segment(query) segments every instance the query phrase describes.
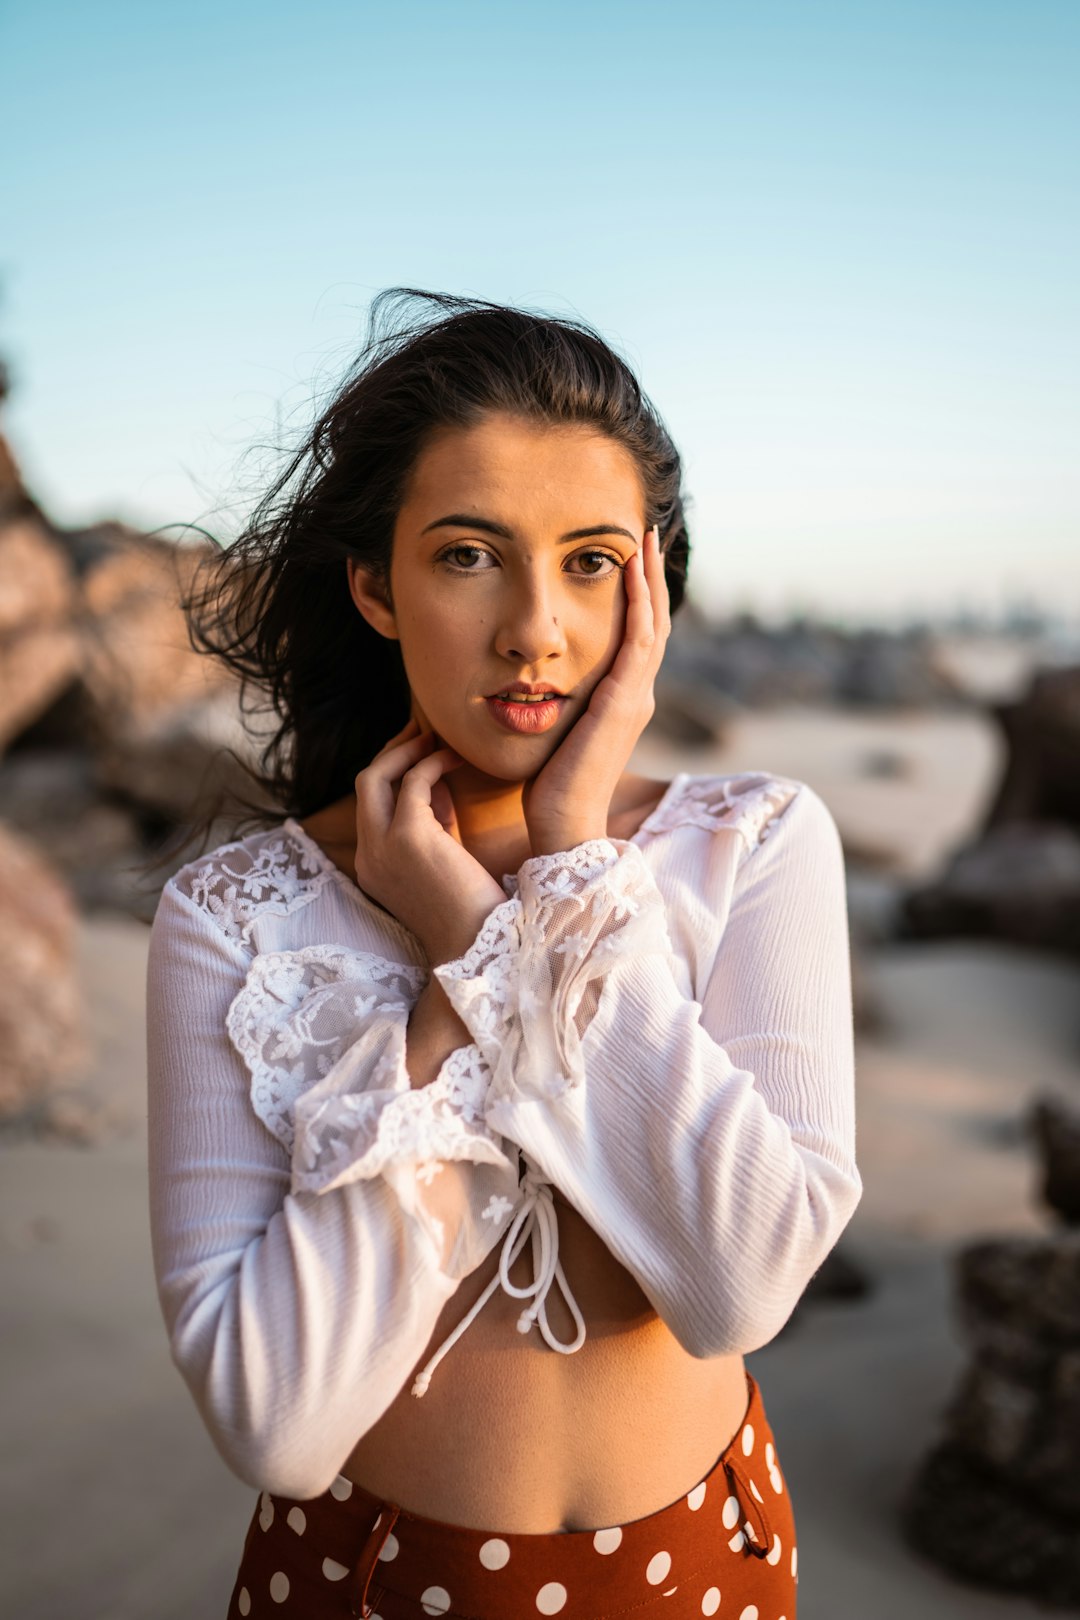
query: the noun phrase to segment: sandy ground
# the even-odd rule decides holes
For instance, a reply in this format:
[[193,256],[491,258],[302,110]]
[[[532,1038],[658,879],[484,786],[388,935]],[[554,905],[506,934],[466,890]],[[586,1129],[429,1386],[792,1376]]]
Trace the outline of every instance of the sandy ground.
[[[859,1158],[867,1190],[842,1245],[873,1277],[871,1296],[855,1303],[806,1304],[774,1343],[748,1360],[763,1389],[799,1520],[800,1620],[1027,1620],[1046,1611],[958,1584],[907,1549],[897,1530],[897,1503],[936,1429],[966,1355],[952,1324],[949,1260],[959,1243],[988,1232],[1045,1230],[1023,1118],[1030,1098],[1046,1089],[1078,1094],[1076,970],[1057,960],[988,944],[878,947],[867,964],[868,987],[883,1021],[859,1049]],[[213,1620],[224,1613],[255,1495],[218,1460],[169,1356],[154,1289],[147,1227],[142,1003],[146,929],[123,920],[98,918],[83,924],[80,950],[95,1059],[84,1083],[113,1106],[118,1121],[108,1139],[93,1148],[0,1139],[0,1374],[6,1398],[0,1471],[0,1609],[23,1620]],[[956,805],[941,807],[939,779],[934,834],[921,827],[915,865],[948,846]],[[936,749],[914,749],[920,764],[899,780],[932,800],[926,781]],[[770,766],[815,780],[780,757],[773,747]],[[982,794],[993,777],[985,736]],[[892,746],[874,721],[874,748]]]

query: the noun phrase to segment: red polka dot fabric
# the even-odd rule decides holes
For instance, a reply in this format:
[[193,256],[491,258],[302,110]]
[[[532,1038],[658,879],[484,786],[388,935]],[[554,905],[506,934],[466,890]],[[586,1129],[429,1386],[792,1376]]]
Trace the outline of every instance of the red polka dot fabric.
[[669,1506],[631,1523],[552,1535],[474,1530],[420,1517],[381,1500],[340,1476],[322,1497],[300,1502],[262,1492],[254,1510],[226,1620],[325,1620],[418,1620],[445,1615],[463,1620],[527,1620],[528,1616],[560,1616],[564,1620],[636,1620],[642,1616],[680,1620],[717,1615],[723,1620],[796,1620],[797,1550],[793,1509],[757,1383],[748,1372],[749,1406],[738,1433],[706,1477]]

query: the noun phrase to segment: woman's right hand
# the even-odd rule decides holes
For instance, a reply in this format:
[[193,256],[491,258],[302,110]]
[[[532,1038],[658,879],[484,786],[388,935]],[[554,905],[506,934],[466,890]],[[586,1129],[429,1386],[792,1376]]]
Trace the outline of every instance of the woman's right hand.
[[460,844],[449,789],[441,778],[464,762],[450,747],[435,748],[433,732],[422,732],[413,717],[356,777],[356,877],[360,887],[416,935],[432,967],[463,954],[492,910],[507,898],[499,882]]

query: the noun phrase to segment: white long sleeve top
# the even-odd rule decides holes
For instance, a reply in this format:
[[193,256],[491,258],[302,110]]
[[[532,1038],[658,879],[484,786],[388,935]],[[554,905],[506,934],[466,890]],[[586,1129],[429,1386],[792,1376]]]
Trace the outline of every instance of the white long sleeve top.
[[[433,968],[470,1035],[428,1086],[413,1090],[405,1065],[406,1021],[430,971],[417,939],[338,870],[294,819],[226,845],[184,866],[165,886],[152,931],[148,969],[150,1213],[155,1272],[172,1355],[226,1464],[250,1485],[304,1500],[327,1490],[356,1443],[397,1397],[456,1287],[501,1242],[500,1273],[411,1386],[416,1396],[495,1287],[524,1298],[518,1327],[571,1354],[585,1338],[588,1301],[574,1302],[558,1265],[557,1187],[635,1278],[676,1339],[696,1358],[753,1351],[775,1336],[849,1220],[863,1191],[856,1163],[851,985],[842,849],[826,806],[806,784],[767,775],[678,775],[632,839],[599,839],[524,862],[464,956]],[[575,1339],[561,1345],[548,1326],[543,1300],[557,1281],[579,1326]],[[523,1291],[509,1282],[511,1259],[531,1240],[534,1279]]]

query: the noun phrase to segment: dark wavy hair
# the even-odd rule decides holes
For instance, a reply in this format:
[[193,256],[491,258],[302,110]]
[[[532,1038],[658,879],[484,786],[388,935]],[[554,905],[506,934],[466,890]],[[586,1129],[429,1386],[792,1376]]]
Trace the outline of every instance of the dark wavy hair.
[[347,588],[346,559],[362,564],[388,589],[393,530],[411,471],[432,434],[441,427],[469,427],[493,410],[548,424],[586,424],[606,434],[632,454],[644,487],[647,525],[658,524],[672,612],[683,601],[689,553],[679,453],[626,363],[586,324],[477,299],[407,288],[389,288],[372,299],[366,344],[328,404],[256,506],[236,541],[203,561],[183,602],[193,647],[217,657],[239,677],[245,718],[257,708],[272,717],[256,779],[261,793],[295,818],[310,814],[352,792],[354,777],[409,718],[410,695],[398,642],[381,636],[357,611]]

